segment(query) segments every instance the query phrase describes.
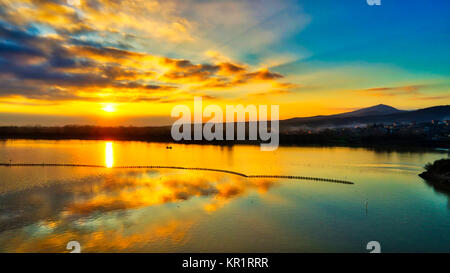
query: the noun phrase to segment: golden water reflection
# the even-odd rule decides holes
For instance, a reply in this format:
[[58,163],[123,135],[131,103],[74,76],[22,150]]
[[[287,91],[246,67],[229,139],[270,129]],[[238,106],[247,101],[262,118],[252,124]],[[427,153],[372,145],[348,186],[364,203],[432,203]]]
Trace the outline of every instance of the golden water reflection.
[[113,142],[106,142],[105,145],[105,163],[106,167],[111,168],[113,167],[114,163],[114,155],[113,146]]
[[[174,170],[125,171],[112,169],[112,171],[42,188],[38,187],[8,194],[0,200],[0,215],[8,214],[8,221],[0,221],[0,252],[63,252],[67,242],[74,239],[83,241],[84,252],[124,251],[139,251],[141,246],[148,250],[149,246],[163,242],[167,245],[159,251],[169,251],[168,247],[180,247],[185,243],[187,231],[195,222],[196,216],[212,214],[227,205],[231,200],[251,193],[264,194],[274,185],[274,181],[269,181],[253,179],[249,180],[236,176],[214,173]],[[169,214],[158,215],[167,209]]]

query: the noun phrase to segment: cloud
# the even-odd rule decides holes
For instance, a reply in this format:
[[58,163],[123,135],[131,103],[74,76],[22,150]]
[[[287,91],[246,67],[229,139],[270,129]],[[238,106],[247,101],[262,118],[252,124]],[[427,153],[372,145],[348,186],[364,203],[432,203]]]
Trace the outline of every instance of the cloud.
[[231,75],[244,72],[246,71],[245,67],[235,64],[228,62],[223,62],[225,63],[221,63],[218,65],[220,69],[219,68],[219,73],[223,75]]
[[[60,34],[42,34],[34,28],[27,29],[3,21],[0,25],[0,75],[5,83],[1,88],[0,97],[20,96],[35,100],[59,101],[68,100],[101,101],[107,94],[108,100],[123,102],[176,101],[179,93],[174,91],[183,89],[188,92],[192,91],[191,98],[198,91],[206,88],[221,89],[227,89],[258,82],[265,82],[273,84],[284,77],[282,75],[265,69],[254,71],[249,70],[249,66],[230,62],[204,63],[198,64],[186,59],[178,59],[120,48],[89,43],[81,43],[66,33]],[[40,8],[56,9],[57,2],[46,4]],[[39,13],[37,21],[47,13]],[[279,87],[289,87],[279,82]],[[73,20],[78,17],[70,13]],[[221,95],[215,93],[215,98]],[[62,10],[66,11],[65,6]]]
[[387,87],[379,87],[360,90],[358,91],[365,94],[373,96],[389,96],[408,95],[415,95],[419,94],[419,90],[422,88],[429,86],[427,85],[405,85],[407,86]]
[[444,95],[440,96],[425,96],[414,98],[416,100],[438,100],[449,99],[450,97],[450,95]]
[[273,96],[286,95],[291,93],[290,91],[286,90],[272,90],[270,91],[264,92],[254,93],[247,95],[250,97],[262,97]]
[[181,42],[192,41],[193,37],[190,33],[191,25],[188,20],[177,15],[176,6],[172,3],[166,3],[162,1],[144,0],[100,0],[80,1],[76,4],[70,5],[68,1],[64,0],[44,1],[37,1],[20,0],[13,3],[6,2],[3,8],[4,17],[16,25],[25,26],[31,23],[37,23],[49,26],[59,33],[64,33],[79,34],[91,30],[113,33],[133,32],[143,37],[148,37],[160,39],[164,39],[171,42]]

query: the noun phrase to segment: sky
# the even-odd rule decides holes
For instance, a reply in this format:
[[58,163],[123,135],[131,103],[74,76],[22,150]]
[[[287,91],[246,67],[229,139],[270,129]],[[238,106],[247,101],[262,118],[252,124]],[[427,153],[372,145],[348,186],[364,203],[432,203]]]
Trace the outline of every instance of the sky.
[[279,0],[219,0],[215,1],[197,0],[0,0],[0,125],[46,125],[89,124],[105,126],[130,125],[168,125],[174,120],[170,116],[172,107],[182,104],[192,106],[195,96],[203,97],[203,105],[214,104],[224,107],[228,105],[280,105],[280,119],[295,117],[332,114],[349,111],[383,103],[405,110],[450,104],[450,2],[446,0],[413,0],[405,1],[381,0],[381,6],[370,6],[365,0],[333,1],[329,0],[301,1]]

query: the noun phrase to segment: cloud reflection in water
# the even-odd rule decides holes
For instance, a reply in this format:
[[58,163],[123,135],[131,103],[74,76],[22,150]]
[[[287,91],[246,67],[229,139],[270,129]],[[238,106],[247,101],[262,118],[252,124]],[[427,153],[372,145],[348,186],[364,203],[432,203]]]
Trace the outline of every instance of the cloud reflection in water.
[[40,252],[44,251],[64,252],[66,243],[71,240],[83,241],[83,251],[147,251],[148,244],[159,245],[158,251],[174,251],[187,240],[186,234],[191,226],[195,224],[197,214],[210,214],[224,206],[234,198],[245,195],[251,191],[263,193],[273,186],[274,181],[257,180],[222,174],[175,170],[158,170],[136,171],[111,170],[111,172],[100,175],[91,175],[83,178],[20,191],[5,193],[0,198],[0,252]]

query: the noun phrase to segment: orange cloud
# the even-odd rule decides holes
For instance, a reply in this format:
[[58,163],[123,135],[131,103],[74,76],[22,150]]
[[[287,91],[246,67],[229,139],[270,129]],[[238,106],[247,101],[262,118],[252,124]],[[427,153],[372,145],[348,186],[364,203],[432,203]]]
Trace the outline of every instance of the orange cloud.
[[361,90],[359,91],[361,92],[369,95],[376,96],[389,96],[404,95],[415,94],[419,94],[419,89],[424,87],[426,85],[406,85],[408,86],[390,87],[382,87],[372,88]]

